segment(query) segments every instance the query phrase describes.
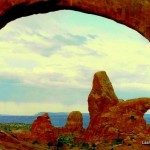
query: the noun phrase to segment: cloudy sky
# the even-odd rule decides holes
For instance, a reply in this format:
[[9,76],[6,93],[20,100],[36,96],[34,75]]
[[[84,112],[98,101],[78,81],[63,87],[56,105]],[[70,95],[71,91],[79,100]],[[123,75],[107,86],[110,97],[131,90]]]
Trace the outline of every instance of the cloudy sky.
[[118,97],[125,100],[127,99],[141,97],[150,97],[150,43],[137,32],[125,26],[108,19],[96,16],[70,11],[57,11],[57,12],[45,14],[35,15],[28,17],[18,19],[10,23],[1,30],[0,31],[0,110],[0,114],[30,115],[45,111],[52,112],[69,112],[73,110],[79,110],[83,112],[88,112],[87,99],[89,93],[91,89],[93,76],[94,73],[101,70],[105,70],[110,78]]

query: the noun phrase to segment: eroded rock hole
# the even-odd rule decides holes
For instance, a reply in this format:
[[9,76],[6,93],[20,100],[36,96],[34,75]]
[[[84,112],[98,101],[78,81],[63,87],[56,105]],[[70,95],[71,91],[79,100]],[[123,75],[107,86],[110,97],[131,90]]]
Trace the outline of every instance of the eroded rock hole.
[[146,121],[146,124],[150,124],[150,111],[149,110],[143,115],[145,116],[143,116]]

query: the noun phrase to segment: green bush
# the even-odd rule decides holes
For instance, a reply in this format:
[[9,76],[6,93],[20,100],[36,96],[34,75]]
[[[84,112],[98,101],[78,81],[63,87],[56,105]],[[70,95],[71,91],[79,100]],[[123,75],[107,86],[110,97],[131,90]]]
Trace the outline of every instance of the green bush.
[[1,128],[5,131],[19,130],[21,129],[22,130],[29,130],[31,126],[30,124],[20,123],[0,123],[0,128]]
[[70,145],[73,144],[73,140],[70,136],[64,135],[66,136],[60,136],[58,137],[57,142],[61,142],[61,143]]
[[119,138],[115,139],[114,139],[112,143],[112,145],[116,145],[123,144],[123,139]]
[[62,148],[64,145],[65,144],[72,146],[73,144],[73,137],[69,135],[65,135],[65,136],[60,135],[57,140],[57,142],[55,146],[57,147],[57,150],[60,148]]
[[88,147],[89,149],[89,144],[87,143],[82,143],[82,147],[87,149]]

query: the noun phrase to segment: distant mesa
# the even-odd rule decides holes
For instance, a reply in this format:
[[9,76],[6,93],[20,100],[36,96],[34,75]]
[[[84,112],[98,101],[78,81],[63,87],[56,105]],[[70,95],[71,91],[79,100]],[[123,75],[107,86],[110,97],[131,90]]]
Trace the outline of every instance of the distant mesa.
[[70,113],[68,112],[40,112],[34,115],[37,116],[41,116],[46,113],[51,116],[56,115],[54,116],[58,115],[56,116],[68,115]]

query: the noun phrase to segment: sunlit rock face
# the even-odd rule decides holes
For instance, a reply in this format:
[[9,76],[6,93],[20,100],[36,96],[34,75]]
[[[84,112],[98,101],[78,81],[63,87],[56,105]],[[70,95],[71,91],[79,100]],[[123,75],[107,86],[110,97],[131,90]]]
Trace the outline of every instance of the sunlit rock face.
[[0,3],[0,28],[4,27],[7,23],[17,18],[24,16],[26,16],[39,13],[45,13],[58,10],[65,9],[75,10],[87,13],[95,14],[97,15],[106,17],[128,26],[136,30],[148,39],[150,40],[150,18],[149,20],[150,12],[150,1],[148,0],[136,1],[138,0],[111,0],[113,1],[105,0],[91,0],[93,1],[85,0],[55,0],[57,1],[51,0],[15,0],[17,1],[11,0],[1,0]]
[[30,130],[31,133],[33,138],[34,139],[38,141],[45,142],[49,141],[51,138],[51,142],[55,142],[57,138],[57,135],[55,133],[55,128],[51,123],[50,118],[48,114],[49,113],[46,113],[42,115],[37,117],[37,118],[33,123]]
[[[115,96],[113,88],[109,80],[109,79],[104,71],[100,72],[99,72],[94,75],[93,83],[93,87],[89,96],[88,102],[89,106],[89,111],[91,118],[89,126],[85,134],[85,141],[92,142],[104,141],[105,140],[111,141],[114,139],[120,138],[125,140],[128,136],[132,138],[135,134],[136,135],[135,140],[140,142],[141,138],[144,139],[150,139],[149,134],[149,128],[147,127],[145,119],[143,117],[144,113],[150,108],[150,98],[141,98],[133,99],[125,101],[118,101],[116,96]],[[141,133],[143,134],[141,137]]]
[[110,107],[116,105],[118,102],[118,100],[114,92],[114,90],[110,81],[105,71],[103,71],[95,73],[93,81],[93,86],[88,98],[88,107],[90,115],[90,116],[91,121],[95,116],[97,113],[101,114],[105,111]]
[[79,133],[84,132],[83,125],[83,118],[81,112],[78,111],[74,111],[70,113],[67,119],[67,121],[65,127],[68,131],[69,130],[70,133],[74,133],[75,132]]
[[50,131],[54,129],[54,127],[51,123],[50,118],[48,114],[49,113],[46,113],[42,115],[37,117],[37,118],[33,123],[30,130],[33,134],[37,133],[37,134],[47,131],[47,130]]

